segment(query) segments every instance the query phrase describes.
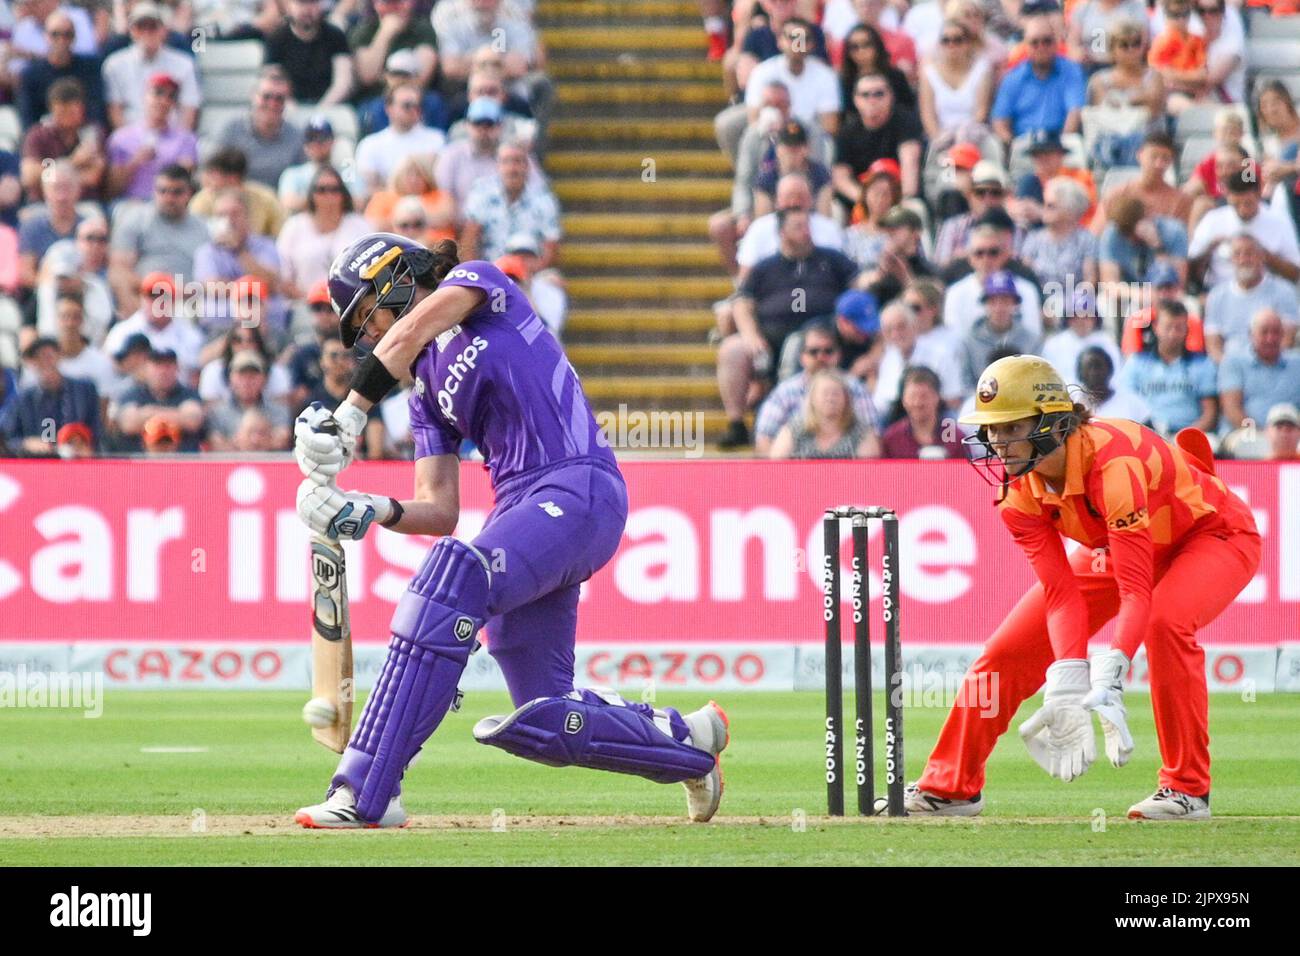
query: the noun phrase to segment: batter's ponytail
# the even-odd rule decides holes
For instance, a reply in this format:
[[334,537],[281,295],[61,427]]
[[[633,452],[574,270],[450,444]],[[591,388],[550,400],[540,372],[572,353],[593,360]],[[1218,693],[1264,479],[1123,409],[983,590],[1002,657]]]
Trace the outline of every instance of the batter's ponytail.
[[457,243],[453,240],[445,239],[436,243],[429,251],[431,262],[427,268],[415,276],[416,281],[420,286],[431,289],[435,288],[460,262]]

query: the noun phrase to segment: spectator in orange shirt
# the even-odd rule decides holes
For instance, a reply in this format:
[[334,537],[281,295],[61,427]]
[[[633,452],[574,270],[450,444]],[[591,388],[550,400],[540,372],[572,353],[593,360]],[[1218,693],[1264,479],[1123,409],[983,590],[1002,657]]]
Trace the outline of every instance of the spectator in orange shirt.
[[1205,43],[1201,37],[1192,34],[1189,30],[1191,8],[1187,0],[1164,0],[1163,7],[1166,20],[1166,29],[1152,44],[1148,57],[1148,63],[1160,73],[1169,92],[1166,109],[1170,115],[1176,115],[1196,100],[1204,96],[1207,90],[1207,59]]

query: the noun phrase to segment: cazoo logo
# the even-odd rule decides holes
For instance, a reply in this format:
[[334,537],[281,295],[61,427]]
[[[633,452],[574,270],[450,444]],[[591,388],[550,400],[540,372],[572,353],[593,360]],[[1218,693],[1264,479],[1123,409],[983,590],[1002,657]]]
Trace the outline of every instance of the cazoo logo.
[[489,346],[488,341],[481,336],[475,336],[469,345],[454,357],[447,367],[443,384],[437,395],[437,399],[440,410],[449,421],[456,423],[457,419],[453,411],[454,397],[466,376],[475,369],[478,358]]
[[481,277],[475,272],[463,269],[456,269],[449,273],[446,278],[451,279],[464,278],[472,281],[478,281]]
[[1110,528],[1114,530],[1120,530],[1140,524],[1145,522],[1147,515],[1147,507],[1143,507],[1131,512],[1124,516],[1114,519],[1110,523]]

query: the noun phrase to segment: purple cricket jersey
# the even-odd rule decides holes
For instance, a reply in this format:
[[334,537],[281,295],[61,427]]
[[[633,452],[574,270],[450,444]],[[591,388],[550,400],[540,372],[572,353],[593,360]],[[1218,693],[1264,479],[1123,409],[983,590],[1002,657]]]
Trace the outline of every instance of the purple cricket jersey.
[[463,438],[472,441],[484,455],[494,489],[509,478],[565,460],[587,458],[605,461],[616,468],[615,458],[597,425],[573,367],[527,299],[507,276],[489,261],[462,262],[441,281],[440,286],[461,286],[485,290],[486,299],[465,321],[441,334],[420,353],[415,364],[415,384],[408,403],[416,457],[457,453]]

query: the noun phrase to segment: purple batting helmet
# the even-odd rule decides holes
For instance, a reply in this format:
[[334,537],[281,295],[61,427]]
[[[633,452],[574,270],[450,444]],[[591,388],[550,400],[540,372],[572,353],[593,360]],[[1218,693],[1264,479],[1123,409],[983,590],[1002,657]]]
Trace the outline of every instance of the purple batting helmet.
[[328,274],[328,289],[331,302],[339,317],[341,338],[348,347],[353,346],[366,322],[353,329],[352,317],[367,293],[374,292],[376,299],[374,308],[390,308],[400,318],[413,302],[418,278],[431,270],[434,264],[434,256],[425,246],[398,235],[383,232],[369,234],[351,243],[334,259]]

